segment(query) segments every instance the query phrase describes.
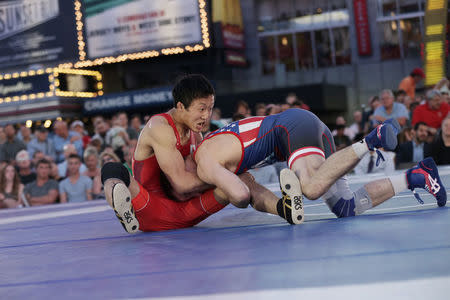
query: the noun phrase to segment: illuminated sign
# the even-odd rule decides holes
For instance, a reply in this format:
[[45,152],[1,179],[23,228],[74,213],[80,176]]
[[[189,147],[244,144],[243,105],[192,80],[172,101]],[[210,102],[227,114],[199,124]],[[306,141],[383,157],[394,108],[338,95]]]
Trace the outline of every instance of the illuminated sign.
[[426,77],[425,80],[425,85],[430,86],[435,84],[445,76],[445,61],[446,41],[445,43],[446,34],[445,30],[447,22],[447,10],[448,0],[428,0],[427,2],[425,14],[425,37],[424,41],[425,43],[424,50],[425,54],[424,61]]
[[85,70],[80,70],[53,68],[46,68],[48,69],[33,70],[0,75],[0,104],[5,103],[37,99],[54,96],[69,97],[80,97],[84,98],[95,97],[103,95],[102,75],[97,71]]
[[78,45],[79,61],[74,64],[70,63],[60,64],[60,68],[67,68],[74,67],[78,68],[160,56],[200,51],[210,47],[210,42],[206,4],[206,0],[132,0],[117,1],[83,0],[74,0]]

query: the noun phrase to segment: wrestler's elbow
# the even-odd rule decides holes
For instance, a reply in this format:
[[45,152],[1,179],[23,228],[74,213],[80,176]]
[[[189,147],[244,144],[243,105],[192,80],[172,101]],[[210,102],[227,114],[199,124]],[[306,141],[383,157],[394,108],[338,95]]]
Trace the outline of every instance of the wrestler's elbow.
[[247,186],[243,185],[239,187],[233,187],[229,192],[229,197],[230,197],[229,201],[235,206],[239,208],[247,208],[250,203],[251,194]]

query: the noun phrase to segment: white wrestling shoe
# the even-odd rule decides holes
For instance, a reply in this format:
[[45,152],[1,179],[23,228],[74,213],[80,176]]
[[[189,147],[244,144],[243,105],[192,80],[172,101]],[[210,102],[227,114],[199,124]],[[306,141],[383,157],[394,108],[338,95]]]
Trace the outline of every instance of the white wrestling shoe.
[[300,183],[298,178],[292,170],[286,168],[280,171],[280,189],[282,193],[283,208],[284,212],[285,218],[289,223],[294,225],[303,223],[304,219],[304,214],[303,195],[302,195]]
[[139,223],[135,215],[134,209],[132,205],[131,199],[131,195],[126,185],[120,182],[113,185],[112,190],[112,203],[114,211],[117,217],[126,231],[131,234],[132,233],[136,233],[139,229]]

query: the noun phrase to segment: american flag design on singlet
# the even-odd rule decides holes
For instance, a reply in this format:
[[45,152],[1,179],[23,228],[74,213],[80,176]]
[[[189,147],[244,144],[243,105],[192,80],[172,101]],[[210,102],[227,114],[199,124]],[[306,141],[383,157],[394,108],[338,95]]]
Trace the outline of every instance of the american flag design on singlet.
[[268,133],[272,127],[270,123],[269,126],[265,126],[264,119],[267,117],[250,117],[245,119],[233,122],[209,134],[204,138],[209,138],[216,135],[224,133],[233,133],[239,137],[243,145],[243,158],[240,166],[236,173],[239,174],[249,169],[270,164],[276,161],[274,153],[274,136]]

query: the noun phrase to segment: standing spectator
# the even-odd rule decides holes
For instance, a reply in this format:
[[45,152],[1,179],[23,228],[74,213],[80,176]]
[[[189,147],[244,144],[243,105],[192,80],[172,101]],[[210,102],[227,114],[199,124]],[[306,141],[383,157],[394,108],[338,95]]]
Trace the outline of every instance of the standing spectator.
[[401,127],[405,126],[408,119],[409,119],[409,115],[406,107],[402,104],[394,101],[394,96],[391,90],[384,90],[380,92],[380,97],[382,105],[376,109],[373,115],[373,125],[375,126],[384,122],[385,120],[393,118],[397,119]]
[[8,161],[13,161],[20,150],[22,150],[26,149],[26,145],[16,137],[16,131],[13,125],[12,124],[8,124],[5,128],[6,141],[5,142],[2,146],[0,150],[0,162],[1,160]]
[[20,140],[27,146],[30,141],[34,138],[34,136],[31,131],[31,129],[24,124],[20,124],[20,129],[17,134],[17,138]]
[[414,125],[413,136],[413,140],[400,144],[397,150],[396,161],[397,168],[411,167],[411,165],[421,161],[425,158],[431,155],[431,144],[426,143],[428,135],[428,126],[423,122],[419,122]]
[[431,145],[431,155],[435,161],[437,165],[443,165],[450,164],[450,118],[445,118],[442,123],[441,127],[441,131]]
[[14,166],[10,162],[1,170],[0,177],[0,208],[16,208],[22,206],[22,201],[21,197],[24,185],[20,181],[19,177]]
[[68,177],[60,182],[59,189],[60,195],[60,199],[61,203],[72,202],[82,202],[88,200],[92,200],[92,180],[88,177],[80,174],[81,158],[76,154],[71,154],[68,159]]
[[415,99],[415,93],[416,85],[422,81],[425,77],[425,75],[422,69],[420,68],[415,68],[410,74],[410,75],[404,78],[400,83],[398,87],[399,90],[404,90],[408,96],[409,95],[411,99]]
[[446,117],[449,111],[449,105],[442,101],[441,93],[437,90],[431,90],[426,93],[426,103],[423,104],[416,107],[413,114],[412,125],[414,125],[419,122],[424,122],[430,127],[430,131],[434,134],[436,133],[437,129],[441,127],[442,120]]
[[89,143],[91,139],[91,138],[85,130],[84,128],[84,124],[79,120],[75,120],[75,121],[71,123],[70,128],[73,131],[78,133],[82,138],[83,149],[85,149]]
[[[60,178],[64,178],[67,177],[68,173],[68,158],[72,155],[77,153],[75,146],[72,144],[68,144],[64,145],[64,161],[58,164],[58,174]],[[87,168],[84,164],[80,164],[80,172],[81,174],[85,172],[86,172]]]
[[43,205],[56,203],[58,196],[58,183],[54,180],[49,177],[51,170],[51,162],[45,159],[42,159],[37,162],[36,167],[36,180],[26,185],[24,191],[26,198],[31,206]]
[[56,158],[55,162],[58,163],[62,162],[64,159],[64,146],[67,144],[73,144],[75,147],[77,152],[81,157],[83,150],[83,146],[82,142],[81,137],[78,133],[73,131],[69,131],[67,123],[63,121],[56,121],[54,125],[54,132],[55,134],[53,138],[53,142],[56,154]]
[[56,158],[56,154],[54,146],[52,140],[48,138],[48,129],[43,126],[41,126],[36,129],[35,133],[35,137],[28,143],[27,148],[28,152],[31,157],[34,157],[34,153],[37,151],[44,153],[44,155],[48,156],[53,160],[57,159]]
[[26,150],[22,150],[17,153],[16,158],[16,164],[18,168],[19,177],[21,182],[21,183],[25,185],[35,180],[36,179],[36,175],[32,170],[31,161],[28,153]]

